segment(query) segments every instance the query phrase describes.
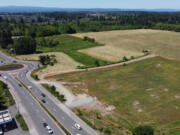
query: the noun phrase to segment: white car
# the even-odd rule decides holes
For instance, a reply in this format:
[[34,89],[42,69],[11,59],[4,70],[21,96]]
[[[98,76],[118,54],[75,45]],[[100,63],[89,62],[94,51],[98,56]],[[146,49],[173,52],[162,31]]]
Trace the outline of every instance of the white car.
[[53,134],[53,130],[52,129],[47,123],[43,123],[44,128],[45,127],[49,134]]
[[1,126],[0,129],[0,135],[3,135],[3,131]]
[[77,123],[75,123],[74,126],[76,129],[81,130],[81,126]]
[[6,81],[8,79],[7,76],[3,76],[3,77]]
[[53,134],[53,132],[52,128],[48,125],[47,127],[46,125],[46,129],[47,129],[49,134]]
[[29,89],[32,89],[32,86],[28,86]]

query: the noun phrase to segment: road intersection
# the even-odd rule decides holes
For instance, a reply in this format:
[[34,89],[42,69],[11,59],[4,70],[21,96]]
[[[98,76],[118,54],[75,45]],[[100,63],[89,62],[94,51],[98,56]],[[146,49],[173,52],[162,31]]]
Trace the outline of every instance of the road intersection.
[[[23,64],[27,67],[22,70],[15,71],[11,72],[5,72],[1,73],[3,77],[4,76],[7,76],[8,79],[6,81],[14,88],[15,92],[20,100],[23,107],[31,122],[27,122],[27,124],[30,124],[32,128],[31,130],[30,128],[30,134],[32,129],[32,134],[35,135],[48,135],[48,133],[41,124],[44,122],[48,123],[53,129],[54,131],[54,135],[62,135],[66,134],[63,131],[57,124],[40,105],[36,100],[37,98],[37,100],[41,101],[42,99],[46,99],[46,103],[42,103],[46,108],[67,131],[72,135],[97,135],[97,133],[84,122],[75,115],[67,106],[63,104],[54,97],[48,92],[42,86],[38,84],[33,84],[34,80],[31,78],[30,73],[39,66],[37,62],[32,62],[20,61],[5,55],[1,51],[0,53],[0,57],[4,59],[5,60],[7,64],[11,64],[15,61],[19,64]],[[26,87],[31,86],[31,90],[30,88],[31,93],[27,91],[25,87],[18,85],[21,81]],[[74,126],[75,123],[81,124],[82,130],[75,129]],[[42,97],[42,93],[46,93],[46,97]],[[35,99],[33,96],[37,97]]]

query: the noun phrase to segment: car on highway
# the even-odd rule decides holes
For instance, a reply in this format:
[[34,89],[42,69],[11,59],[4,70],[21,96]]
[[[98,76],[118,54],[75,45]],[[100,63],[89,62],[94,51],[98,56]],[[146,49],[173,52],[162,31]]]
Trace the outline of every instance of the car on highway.
[[13,60],[13,63],[17,63],[17,61]]
[[42,98],[43,97],[45,97],[47,96],[43,93],[41,93]]
[[75,123],[74,126],[76,129],[81,130],[82,129],[80,125],[77,123]]
[[32,86],[28,86],[29,89],[32,89]]
[[7,76],[3,76],[3,77],[6,81],[8,79]]
[[43,123],[44,128],[45,127],[49,134],[53,134],[53,130],[52,129],[47,123]]
[[19,87],[23,87],[21,86],[23,85],[19,84],[18,83]]
[[1,126],[0,129],[0,135],[3,135],[3,131]]
[[44,103],[46,103],[45,99],[40,100]]

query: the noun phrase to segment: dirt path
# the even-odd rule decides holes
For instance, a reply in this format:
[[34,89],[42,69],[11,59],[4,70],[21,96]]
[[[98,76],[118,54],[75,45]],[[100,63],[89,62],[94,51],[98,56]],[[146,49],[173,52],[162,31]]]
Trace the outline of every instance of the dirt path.
[[[148,55],[143,57],[131,60],[126,62],[122,62],[120,63],[114,64],[103,66],[92,68],[85,69],[81,69],[77,71],[67,72],[68,74],[82,72],[88,71],[92,71],[106,69],[114,67],[119,66],[126,64],[128,64],[140,61],[151,58],[158,56],[153,54],[152,55]],[[45,79],[48,79],[57,77],[59,74],[53,74],[45,76]]]
[[85,104],[87,104],[93,102],[93,98],[84,94],[76,95],[75,95],[69,90],[61,84],[59,82],[55,82],[44,80],[43,80],[36,82],[35,80],[35,83],[43,84],[54,85],[57,89],[57,91],[64,95],[66,99],[66,100],[65,104],[69,107],[72,108],[84,105]]

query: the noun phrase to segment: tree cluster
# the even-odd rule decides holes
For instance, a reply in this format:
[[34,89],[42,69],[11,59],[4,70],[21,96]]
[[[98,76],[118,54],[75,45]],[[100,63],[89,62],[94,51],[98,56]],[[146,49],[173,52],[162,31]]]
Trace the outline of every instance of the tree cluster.
[[53,66],[56,62],[57,64],[57,61],[55,57],[55,55],[49,55],[51,56],[47,55],[40,55],[39,58],[40,63],[43,65],[50,65]]
[[36,52],[36,40],[31,37],[21,37],[17,39],[16,39],[14,43],[14,49],[16,54],[32,54]]
[[86,36],[82,39],[85,41],[93,42],[94,44],[95,40],[94,38],[90,38]]
[[136,127],[133,132],[134,134],[135,135],[154,135],[154,129],[150,126],[145,126],[139,125],[141,126]]
[[11,44],[13,42],[11,38],[11,32],[9,30],[5,29],[4,29],[0,31],[0,44],[1,48],[6,49],[10,43]]

